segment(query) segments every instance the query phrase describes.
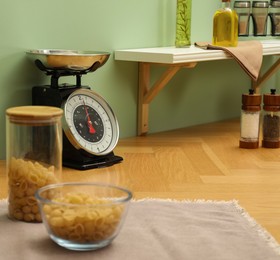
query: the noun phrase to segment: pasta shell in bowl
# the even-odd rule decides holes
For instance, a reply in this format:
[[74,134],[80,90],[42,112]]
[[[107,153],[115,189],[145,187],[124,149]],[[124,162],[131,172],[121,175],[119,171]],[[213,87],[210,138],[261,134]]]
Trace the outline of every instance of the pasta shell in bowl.
[[67,249],[80,251],[95,250],[107,246],[117,237],[124,222],[132,195],[130,191],[124,188],[112,185],[97,183],[61,183],[48,185],[37,190],[35,196],[39,206],[43,222],[51,239],[59,245]]

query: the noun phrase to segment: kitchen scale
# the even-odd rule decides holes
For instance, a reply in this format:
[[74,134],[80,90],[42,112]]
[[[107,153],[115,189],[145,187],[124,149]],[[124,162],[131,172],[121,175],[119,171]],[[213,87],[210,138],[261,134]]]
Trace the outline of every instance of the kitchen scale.
[[[27,54],[35,64],[37,68],[52,78],[50,85],[36,86],[32,87],[32,105],[42,105],[59,107],[63,109],[64,113],[62,121],[63,137],[63,165],[67,167],[82,170],[111,166],[122,161],[123,158],[115,155],[113,151],[119,139],[119,127],[117,119],[112,109],[106,101],[99,95],[95,92],[91,90],[89,86],[82,86],[81,81],[82,75],[93,72],[105,64],[110,55],[109,53],[97,52],[86,52],[67,50],[32,50],[27,52]],[[76,81],[74,85],[68,84],[59,84],[59,78],[68,76],[76,77]]]

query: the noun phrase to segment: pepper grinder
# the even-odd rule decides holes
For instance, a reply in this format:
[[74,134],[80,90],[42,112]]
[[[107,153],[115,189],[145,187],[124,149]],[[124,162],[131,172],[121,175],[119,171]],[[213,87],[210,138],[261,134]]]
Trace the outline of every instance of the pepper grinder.
[[275,89],[271,89],[271,93],[269,94],[264,94],[263,119],[263,135],[262,146],[266,148],[279,148],[280,146],[280,95],[276,94],[276,90]]
[[242,97],[241,123],[241,133],[239,145],[240,148],[253,149],[258,148],[259,146],[259,133],[260,119],[261,101],[262,97],[258,94],[255,94],[253,89],[249,89],[249,94],[243,94]]

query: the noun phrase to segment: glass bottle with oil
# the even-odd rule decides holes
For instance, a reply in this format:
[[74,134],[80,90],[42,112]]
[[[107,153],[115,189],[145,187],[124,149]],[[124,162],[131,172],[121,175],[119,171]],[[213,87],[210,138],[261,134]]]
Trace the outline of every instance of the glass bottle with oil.
[[231,47],[236,47],[238,43],[238,16],[235,10],[231,9],[230,2],[230,0],[222,0],[222,5],[220,9],[215,12],[213,19],[213,33],[212,44],[216,46]]

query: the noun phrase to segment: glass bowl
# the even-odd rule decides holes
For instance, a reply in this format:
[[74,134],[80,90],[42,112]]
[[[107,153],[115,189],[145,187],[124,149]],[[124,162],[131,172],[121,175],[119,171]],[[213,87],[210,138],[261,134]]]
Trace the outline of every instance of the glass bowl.
[[109,245],[119,233],[125,219],[129,203],[132,197],[132,193],[128,190],[117,186],[99,183],[61,183],[48,185],[37,190],[35,196],[39,206],[43,222],[51,239],[59,245],[67,249],[80,251],[95,250]]

